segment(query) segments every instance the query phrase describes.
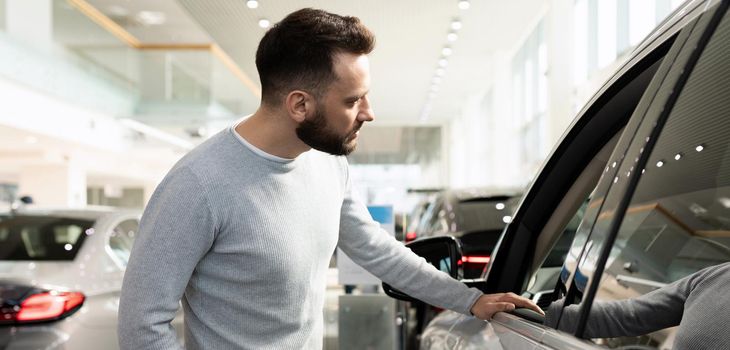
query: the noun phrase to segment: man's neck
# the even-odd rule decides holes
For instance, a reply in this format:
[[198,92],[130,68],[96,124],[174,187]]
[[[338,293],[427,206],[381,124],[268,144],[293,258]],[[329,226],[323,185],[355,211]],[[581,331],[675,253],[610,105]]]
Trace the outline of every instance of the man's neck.
[[294,159],[302,153],[312,149],[300,140],[296,134],[296,129],[297,125],[288,117],[261,108],[251,116],[236,126],[235,131],[249,143],[267,153],[281,158]]

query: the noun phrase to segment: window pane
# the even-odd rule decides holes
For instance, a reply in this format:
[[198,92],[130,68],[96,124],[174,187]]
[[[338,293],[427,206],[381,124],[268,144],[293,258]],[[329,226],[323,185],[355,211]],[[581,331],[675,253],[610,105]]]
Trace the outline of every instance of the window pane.
[[[596,301],[602,301],[633,298],[657,289],[705,268],[730,261],[730,140],[727,136],[730,132],[730,83],[730,64],[726,58],[730,47],[730,22],[726,16],[712,38],[683,89],[653,150],[620,228],[599,286]],[[600,341],[615,347],[631,344],[670,347],[674,330],[662,330],[638,337],[605,339]],[[684,309],[684,317],[691,317],[692,307]],[[638,314],[631,317],[652,319],[652,315]]]
[[73,260],[77,254],[94,222],[92,221],[72,218],[43,216],[21,215],[0,217],[0,260],[33,260],[37,261],[54,260]]
[[655,2],[646,0],[630,0],[629,7],[629,41],[631,46],[638,44],[643,38],[649,34],[656,24]]
[[617,31],[617,0],[602,0],[598,2],[598,14],[598,69],[602,68],[608,65],[614,61],[616,57]]
[[136,233],[137,233],[139,224],[137,220],[132,219],[124,221],[114,228],[110,236],[109,243],[111,250],[120,263],[124,266],[127,264],[131,251]]
[[579,85],[584,82],[587,78],[588,39],[587,35],[588,31],[588,0],[579,0],[575,2],[573,18],[574,18],[574,70],[573,74],[574,80],[574,85]]

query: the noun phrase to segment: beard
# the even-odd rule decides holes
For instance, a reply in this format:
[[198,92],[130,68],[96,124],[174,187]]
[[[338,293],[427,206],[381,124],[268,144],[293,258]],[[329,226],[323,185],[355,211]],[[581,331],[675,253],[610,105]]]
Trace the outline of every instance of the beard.
[[307,145],[317,150],[337,156],[347,156],[355,150],[357,143],[353,137],[357,131],[361,128],[363,123],[360,123],[352,130],[343,135],[338,135],[336,131],[332,130],[327,123],[326,114],[323,109],[318,108],[314,115],[311,119],[306,119],[297,127],[296,132],[297,136]]

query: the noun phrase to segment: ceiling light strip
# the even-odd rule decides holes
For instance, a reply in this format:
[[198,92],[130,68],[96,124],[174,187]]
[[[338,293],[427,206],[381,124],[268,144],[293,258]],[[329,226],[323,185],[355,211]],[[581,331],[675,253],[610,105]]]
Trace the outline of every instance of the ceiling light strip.
[[190,150],[194,148],[194,144],[186,140],[158,129],[130,118],[121,118],[119,122],[131,129],[141,133],[176,146],[186,150]]
[[135,48],[139,48],[140,44],[139,40],[119,25],[84,0],[67,0],[69,4],[75,7],[83,14],[129,46]]

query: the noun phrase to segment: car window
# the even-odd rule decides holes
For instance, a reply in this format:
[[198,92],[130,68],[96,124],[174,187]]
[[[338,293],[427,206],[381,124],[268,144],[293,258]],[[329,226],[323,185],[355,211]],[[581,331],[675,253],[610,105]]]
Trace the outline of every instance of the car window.
[[18,215],[12,216],[0,217],[0,260],[69,261],[74,259],[93,225],[93,221],[80,219],[39,215]]
[[424,214],[420,225],[419,226],[418,238],[430,236],[435,232],[442,232],[445,225],[444,221],[443,198],[437,197],[427,208]]
[[510,220],[518,203],[519,197],[512,198],[476,198],[468,200],[463,200],[457,203],[456,214],[456,223],[459,231],[469,231],[502,230]]
[[588,200],[586,200],[576,212],[560,235],[560,237],[551,250],[542,265],[543,268],[550,267],[562,267],[576,234],[578,227],[584,216],[588,205]]
[[[730,138],[730,98],[730,62],[726,59],[730,48],[730,18],[726,15],[711,38],[688,78],[671,111],[644,168],[634,170],[642,173],[620,225],[595,296],[596,301],[633,298],[659,288],[707,267],[730,261]],[[666,330],[640,336],[597,340],[611,348],[635,344],[653,347],[670,348],[674,330]],[[609,221],[613,213],[604,212],[598,220]],[[587,259],[595,261],[596,252],[592,252]]]
[[110,235],[109,242],[109,246],[117,261],[123,266],[127,265],[135,237],[139,227],[139,222],[135,219],[130,219],[122,222],[113,229]]

